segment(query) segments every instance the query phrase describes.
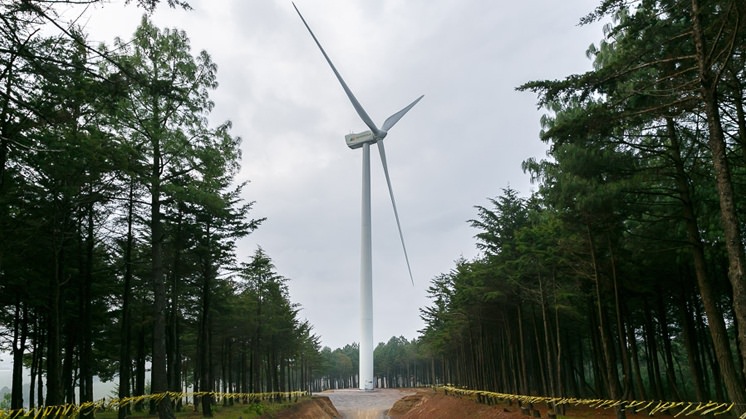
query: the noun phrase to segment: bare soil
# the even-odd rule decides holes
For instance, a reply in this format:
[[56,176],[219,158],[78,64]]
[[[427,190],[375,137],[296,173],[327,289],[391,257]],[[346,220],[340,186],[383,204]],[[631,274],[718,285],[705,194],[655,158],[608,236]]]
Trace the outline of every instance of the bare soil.
[[[549,418],[548,413],[550,409],[546,406],[534,405],[532,410],[527,409],[523,411],[517,404],[509,404],[487,405],[478,403],[472,399],[450,396],[430,390],[419,390],[414,396],[407,396],[395,403],[388,413],[392,419],[425,419],[477,418],[492,419],[525,419],[529,417]],[[556,417],[567,418],[589,418],[616,419],[616,412],[612,409],[597,409],[580,406],[567,406],[564,415]],[[651,416],[645,413],[626,412],[626,418],[631,419],[651,418]],[[655,414],[656,418],[673,418],[673,415],[661,414]]]
[[[429,389],[418,389],[405,392],[409,393],[394,403],[387,412],[375,416],[361,415],[357,412],[351,412],[348,405],[338,411],[327,396],[316,396],[310,400],[302,402],[291,409],[273,417],[281,419],[351,419],[359,417],[380,417],[394,419],[443,419],[466,418],[503,419],[524,419],[532,417],[549,418],[549,408],[544,405],[534,405],[534,409],[530,411],[522,411],[520,407],[515,404],[500,404],[491,406],[478,403],[472,399],[446,395]],[[616,412],[612,409],[596,409],[583,406],[567,406],[564,415],[557,418],[587,418],[616,419]],[[651,418],[646,412],[635,413],[627,410],[625,418],[632,419]],[[653,417],[664,419],[674,418],[673,414],[658,412]]]
[[[389,410],[390,419],[425,419],[475,418],[496,419],[524,419],[532,417],[550,418],[555,416],[550,415],[551,410],[544,404],[533,405],[531,410],[523,410],[515,403],[511,404],[505,403],[490,406],[478,403],[474,400],[466,397],[459,397],[429,390],[419,389],[415,395],[405,397],[400,400]],[[612,408],[596,408],[585,406],[565,405],[565,412],[555,417],[559,419],[582,419],[586,418],[617,419],[616,411]],[[630,409],[625,412],[626,419],[639,419],[655,417],[661,419],[674,419],[677,412],[665,411],[657,412],[652,415],[644,411],[637,413]],[[736,417],[731,414],[724,414],[716,417],[724,419],[732,419]],[[693,416],[680,415],[677,417],[698,418],[703,416]]]

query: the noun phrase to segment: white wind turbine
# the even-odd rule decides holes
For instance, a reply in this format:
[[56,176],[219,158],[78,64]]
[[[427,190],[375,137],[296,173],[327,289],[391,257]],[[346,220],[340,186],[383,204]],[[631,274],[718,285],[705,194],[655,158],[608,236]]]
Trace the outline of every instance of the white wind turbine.
[[388,170],[383,140],[388,132],[424,95],[419,97],[406,107],[387,118],[380,130],[376,126],[351,91],[335,67],[295,4],[292,4],[331,68],[358,114],[370,130],[356,134],[345,135],[346,144],[352,149],[363,147],[362,189],[361,273],[360,284],[361,333],[359,351],[359,389],[369,391],[374,389],[373,357],[372,270],[371,227],[370,144],[377,144],[392,204],[410,278],[413,284],[413,278],[399,219]]

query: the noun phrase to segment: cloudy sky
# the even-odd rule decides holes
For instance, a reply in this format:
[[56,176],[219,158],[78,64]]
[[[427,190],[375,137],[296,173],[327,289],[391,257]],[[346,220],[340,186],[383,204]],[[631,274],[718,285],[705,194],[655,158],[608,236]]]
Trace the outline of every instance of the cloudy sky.
[[[508,186],[527,196],[533,187],[519,166],[527,157],[544,157],[546,148],[538,139],[540,115],[533,94],[516,92],[515,87],[529,80],[556,78],[591,69],[584,50],[603,35],[600,25],[578,27],[578,19],[594,9],[597,0],[533,0],[513,1],[475,0],[295,0],[298,7],[354,93],[377,124],[424,93],[425,98],[404,117],[386,138],[388,164],[416,285],[410,282],[376,148],[372,148],[374,317],[375,343],[400,335],[412,340],[423,326],[418,310],[429,303],[425,292],[432,278],[451,269],[458,258],[472,259],[478,254],[468,220],[475,216],[474,205],[484,205]],[[192,0],[194,11],[171,10],[162,5],[152,18],[157,26],[184,29],[191,40],[194,54],[205,49],[218,65],[219,88],[214,92],[214,124],[230,119],[234,125],[233,134],[244,138],[241,179],[250,181],[244,198],[256,202],[252,216],[269,218],[239,249],[245,261],[260,245],[272,259],[279,274],[288,278],[292,300],[303,306],[300,315],[310,321],[324,345],[336,348],[359,340],[359,302],[361,151],[347,149],[343,135],[366,129],[288,0]],[[90,40],[110,43],[114,36],[130,40],[143,11],[115,1],[86,9],[79,21],[90,32]],[[66,11],[65,18],[76,18],[82,9]]]

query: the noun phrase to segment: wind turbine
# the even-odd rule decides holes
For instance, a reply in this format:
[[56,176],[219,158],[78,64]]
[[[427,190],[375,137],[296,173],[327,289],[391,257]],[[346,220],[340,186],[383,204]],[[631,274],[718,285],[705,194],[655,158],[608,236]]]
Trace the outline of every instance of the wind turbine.
[[359,390],[370,391],[374,389],[373,350],[372,260],[371,239],[371,193],[370,170],[370,148],[371,144],[377,144],[393,208],[399,234],[410,278],[414,286],[413,278],[389,175],[383,140],[391,128],[416,104],[421,100],[424,95],[419,97],[406,107],[387,118],[379,130],[349,88],[343,79],[298,9],[293,2],[293,6],[337,78],[357,113],[370,130],[361,133],[345,135],[345,141],[351,149],[363,148],[362,189],[362,208],[360,301],[361,333],[359,351]]

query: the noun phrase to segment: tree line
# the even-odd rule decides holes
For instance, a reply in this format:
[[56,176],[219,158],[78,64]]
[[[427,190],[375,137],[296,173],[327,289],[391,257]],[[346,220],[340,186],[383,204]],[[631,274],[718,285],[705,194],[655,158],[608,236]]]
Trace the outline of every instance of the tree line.
[[746,77],[746,3],[735,0],[656,0],[636,2],[605,0],[580,23],[609,19],[602,42],[588,50],[594,70],[560,79],[528,82],[518,89],[536,93],[547,114],[543,117],[541,139],[548,144],[547,158],[526,160],[522,165],[538,188],[526,199],[510,188],[476,209],[476,217],[471,221],[482,256],[473,261],[459,260],[453,270],[434,279],[429,289],[431,304],[421,311],[426,324],[420,342],[433,357],[445,382],[508,393],[621,400],[717,400],[734,402],[739,414],[746,411],[746,279],[744,275],[744,183],[746,127],[744,88]]
[[[0,261],[0,349],[13,353],[11,409],[93,401],[93,376],[117,380],[119,398],[187,389],[209,393],[198,400],[205,416],[211,416],[212,392],[269,392],[303,388],[319,359],[319,339],[308,322],[298,317],[298,306],[290,301],[286,278],[277,273],[269,256],[260,248],[247,260],[238,260],[235,243],[259,227],[264,219],[251,217],[252,202],[243,199],[243,184],[237,180],[241,157],[240,138],[232,134],[230,120],[215,126],[211,121],[211,93],[217,86],[217,67],[205,50],[194,54],[184,31],[156,28],[147,16],[159,2],[139,0],[146,13],[131,39],[118,38],[110,45],[91,45],[83,29],[57,15],[66,2],[46,1],[3,2],[0,9]],[[157,410],[161,418],[172,417],[178,401],[166,399],[137,409]],[[30,384],[30,399],[23,401],[23,384]],[[172,7],[189,7],[185,2],[168,0]],[[23,383],[24,368],[30,371],[30,383]],[[129,407],[119,410],[120,418],[129,414]]]

